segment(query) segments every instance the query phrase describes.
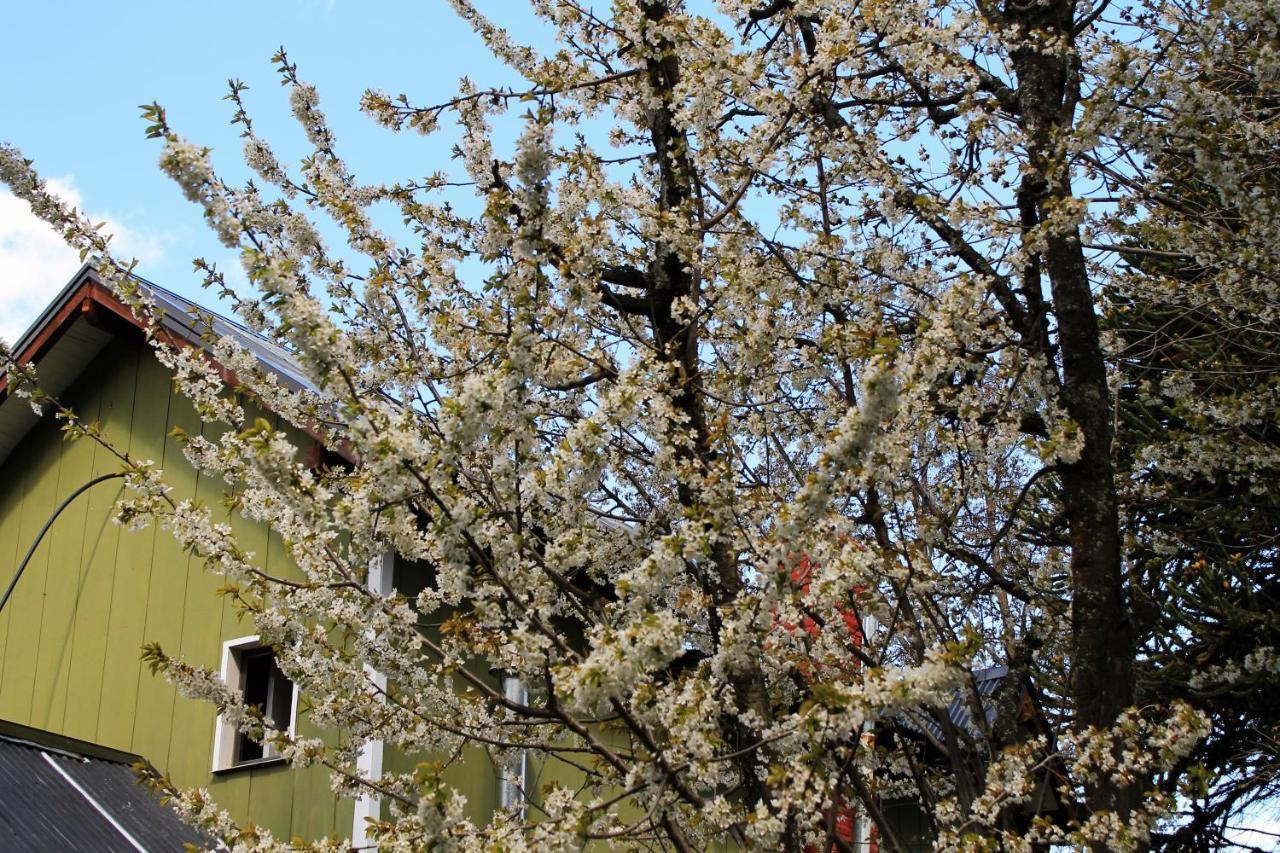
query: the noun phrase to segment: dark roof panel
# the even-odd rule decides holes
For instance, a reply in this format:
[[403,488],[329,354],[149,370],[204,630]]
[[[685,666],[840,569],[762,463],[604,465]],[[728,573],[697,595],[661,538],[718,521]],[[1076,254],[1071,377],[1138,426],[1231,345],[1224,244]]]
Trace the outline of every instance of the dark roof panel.
[[[1008,669],[1002,665],[973,671],[974,684],[988,725],[994,722],[997,710],[988,700],[993,697],[1008,676]],[[971,711],[971,694],[967,687],[953,693],[946,709],[947,715],[957,729],[979,739],[983,737],[981,728],[974,723]],[[945,735],[942,728],[934,717],[925,711],[908,716],[904,714],[897,719],[908,730],[921,733],[922,727],[929,737],[939,743],[945,742]]]
[[99,851],[128,853],[181,850],[186,842],[204,848],[210,841],[185,825],[152,791],[141,785],[131,765],[138,757],[105,749],[48,733],[0,721],[0,849],[19,851]]
[[151,295],[157,307],[163,311],[162,326],[190,343],[201,345],[210,330],[216,338],[229,337],[248,353],[254,356],[267,371],[274,374],[289,388],[317,390],[293,354],[281,346],[237,322],[210,310],[150,281],[136,277],[143,289]]

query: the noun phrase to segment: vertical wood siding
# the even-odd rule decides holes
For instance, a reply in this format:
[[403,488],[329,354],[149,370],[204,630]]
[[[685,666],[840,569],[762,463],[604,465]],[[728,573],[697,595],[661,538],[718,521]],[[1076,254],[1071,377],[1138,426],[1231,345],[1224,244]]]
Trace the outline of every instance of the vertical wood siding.
[[[143,755],[181,785],[209,787],[218,801],[236,817],[269,828],[280,838],[349,834],[353,804],[336,799],[328,790],[327,770],[270,766],[215,775],[210,772],[215,712],[209,705],[184,698],[140,663],[140,645],[151,640],[199,665],[218,666],[222,641],[254,632],[215,591],[222,584],[163,531],[128,532],[110,522],[110,507],[121,490],[117,480],[97,485],[63,512],[46,536],[0,618],[0,717]],[[170,378],[138,338],[120,337],[110,344],[62,398],[78,415],[99,421],[105,434],[136,457],[160,463],[178,501],[191,496],[214,508],[221,506],[222,483],[196,475],[169,434],[176,425],[193,434],[202,427],[189,403],[173,390]],[[46,519],[66,495],[96,475],[118,469],[115,460],[91,441],[65,442],[52,419],[45,419],[0,466],[0,584],[5,584]],[[286,575],[295,573],[279,538],[262,527],[230,518],[246,549],[255,552],[266,570]],[[303,734],[324,737],[303,716],[298,725]]]

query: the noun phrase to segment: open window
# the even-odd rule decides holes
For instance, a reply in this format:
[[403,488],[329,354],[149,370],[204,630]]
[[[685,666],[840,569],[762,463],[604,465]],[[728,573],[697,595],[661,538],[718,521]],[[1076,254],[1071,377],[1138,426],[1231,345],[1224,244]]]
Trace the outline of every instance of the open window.
[[[261,708],[266,721],[276,728],[295,734],[297,703],[297,692],[293,684],[280,669],[273,650],[261,644],[257,635],[228,641],[223,646],[221,673],[223,681],[240,692],[246,704]],[[273,746],[258,743],[236,729],[220,715],[217,721],[215,733],[213,771],[220,771],[280,760]]]

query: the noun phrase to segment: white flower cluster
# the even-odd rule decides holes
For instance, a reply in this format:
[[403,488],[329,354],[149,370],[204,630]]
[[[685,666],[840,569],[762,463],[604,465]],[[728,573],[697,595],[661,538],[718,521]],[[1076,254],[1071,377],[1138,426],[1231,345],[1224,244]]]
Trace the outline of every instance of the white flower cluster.
[[[558,46],[537,52],[463,0],[452,6],[527,86],[488,88],[463,78],[456,98],[429,107],[369,90],[360,107],[385,127],[441,134],[456,119],[457,165],[391,185],[365,185],[342,158],[316,91],[281,52],[276,59],[310,152],[288,168],[256,132],[232,81],[244,161],[263,184],[227,185],[204,148],[183,140],[151,106],[163,167],[240,257],[249,285],[234,304],[270,359],[225,340],[185,348],[161,334],[146,294],[95,227],[52,197],[17,150],[0,146],[0,178],[84,253],[147,326],[158,355],[203,422],[197,434],[179,436],[187,461],[226,491],[227,523],[39,390],[37,375],[0,348],[12,388],[119,456],[130,486],[118,520],[162,525],[216,574],[307,699],[311,723],[338,733],[329,745],[269,731],[205,672],[153,649],[154,664],[189,694],[210,700],[298,765],[324,764],[343,797],[375,791],[387,806],[375,833],[385,849],[576,849],[584,845],[832,849],[869,821],[890,842],[889,802],[915,801],[943,846],[1143,843],[1208,729],[1204,715],[1161,695],[1168,716],[1133,709],[1139,644],[1194,634],[1160,597],[1222,575],[1239,585],[1259,555],[1205,557],[1188,528],[1163,526],[1189,483],[1224,483],[1263,500],[1280,464],[1272,430],[1280,382],[1238,380],[1268,353],[1277,311],[1280,205],[1261,174],[1277,130],[1199,71],[1207,55],[1273,86],[1275,56],[1225,39],[1229,23],[1271,33],[1275,23],[1251,1],[1149,0],[1119,25],[1060,0],[1008,6],[721,0],[714,16],[665,0],[621,0],[605,10],[566,0],[531,4]],[[526,813],[480,814],[435,766],[378,781],[360,778],[355,757],[374,738],[411,756],[487,754],[498,767],[527,756],[548,770]],[[1188,693],[1211,710],[1278,669],[1267,644],[1196,673]],[[180,808],[235,849],[280,848],[270,834],[236,827],[202,792],[185,793]],[[401,591],[371,589],[369,564],[390,549]],[[1195,173],[1194,197],[1222,214],[1196,218],[1170,193]],[[1202,365],[1160,337],[1190,327],[1184,338],[1210,353]],[[497,689],[497,670],[525,683],[525,701]],[[1219,329],[1252,336],[1242,356]]]

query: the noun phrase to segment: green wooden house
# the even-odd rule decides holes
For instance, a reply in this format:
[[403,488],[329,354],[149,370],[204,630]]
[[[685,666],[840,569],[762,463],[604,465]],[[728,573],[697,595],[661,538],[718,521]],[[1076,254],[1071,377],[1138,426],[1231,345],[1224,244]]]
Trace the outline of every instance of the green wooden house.
[[[293,769],[219,721],[212,706],[182,697],[140,661],[140,647],[151,640],[195,663],[215,668],[278,722],[308,736],[334,736],[309,726],[305,703],[230,605],[215,593],[222,579],[208,573],[164,531],[129,532],[109,520],[122,481],[111,478],[76,493],[101,475],[118,470],[117,462],[92,441],[65,441],[52,415],[40,416],[0,378],[0,590],[39,540],[0,615],[0,719],[142,756],[183,787],[206,787],[235,818],[269,828],[278,838],[365,837],[366,817],[379,815],[376,800],[348,801],[331,794],[326,768]],[[201,476],[187,462],[170,431],[200,432],[201,422],[150,349],[134,316],[86,264],[13,348],[20,362],[35,364],[43,388],[86,420],[97,422],[108,439],[138,458],[156,460],[178,499],[194,498],[216,506],[223,484]],[[202,332],[233,336],[287,384],[307,382],[287,352],[234,323],[201,310],[163,288],[147,285],[164,314],[161,333],[192,346],[202,346]],[[521,791],[480,753],[448,771],[449,781],[466,793],[472,819],[482,820]],[[245,548],[256,553],[273,575],[294,573],[280,539],[270,529],[232,519]],[[367,773],[412,769],[416,761],[373,742],[364,748],[361,769]],[[371,583],[401,586],[391,557],[371,577]]]
[[[367,819],[380,816],[380,804],[369,797],[356,803],[333,795],[325,767],[295,769],[221,722],[211,705],[183,698],[141,661],[141,645],[150,641],[196,664],[215,669],[276,721],[307,737],[340,736],[309,725],[306,696],[298,694],[230,603],[216,593],[223,579],[208,572],[165,531],[130,532],[110,521],[121,480],[97,478],[119,470],[118,461],[94,441],[66,441],[51,414],[36,415],[28,400],[13,394],[0,374],[0,591],[21,565],[25,568],[0,611],[0,721],[142,757],[183,787],[205,787],[238,821],[268,827],[277,838],[350,837],[357,848],[366,842]],[[158,462],[178,501],[188,497],[216,506],[224,491],[222,481],[202,476],[189,465],[171,432],[177,427],[190,435],[206,429],[151,350],[133,313],[104,285],[91,265],[84,265],[13,348],[18,361],[35,365],[43,388],[135,457]],[[516,774],[500,772],[478,748],[444,770],[446,781],[467,796],[468,818],[483,824],[498,807],[517,806],[553,778],[572,785],[578,775],[566,765],[528,761]],[[286,350],[156,285],[143,283],[164,315],[159,333],[181,344],[204,348],[208,334],[233,337],[287,386],[307,386],[306,376]],[[257,553],[262,569],[276,575],[297,576],[281,540],[271,529],[229,516],[244,549]],[[395,588],[412,596],[426,577],[388,555],[370,570],[369,584],[385,594]],[[367,775],[412,771],[420,760],[374,742],[364,747],[360,770]],[[928,843],[918,814],[905,807],[892,817],[901,841],[913,850]],[[857,822],[855,847],[873,850],[873,835],[864,819]],[[964,703],[957,701],[947,712],[958,727],[968,725]],[[299,432],[300,447],[310,442],[317,461],[330,452]],[[499,684],[495,674],[494,688],[519,692],[519,682]]]

